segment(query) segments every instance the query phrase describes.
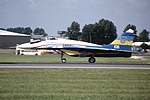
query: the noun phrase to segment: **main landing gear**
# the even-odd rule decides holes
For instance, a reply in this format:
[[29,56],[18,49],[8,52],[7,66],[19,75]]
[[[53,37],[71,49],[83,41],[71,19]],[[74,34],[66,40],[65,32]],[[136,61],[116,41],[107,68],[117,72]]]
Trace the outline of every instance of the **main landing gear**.
[[95,63],[96,59],[93,57],[91,57],[88,59],[89,63]]
[[[62,63],[66,63],[67,62],[66,58],[63,57],[64,53],[62,51],[61,56],[61,61]],[[88,60],[89,63],[95,63],[96,59],[94,57],[90,57]]]

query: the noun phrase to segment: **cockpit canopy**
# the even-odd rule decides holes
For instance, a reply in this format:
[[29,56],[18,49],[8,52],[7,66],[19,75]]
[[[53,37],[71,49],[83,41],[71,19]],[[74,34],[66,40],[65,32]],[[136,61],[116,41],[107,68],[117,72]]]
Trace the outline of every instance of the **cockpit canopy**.
[[41,41],[54,40],[59,40],[55,37],[44,37],[46,38],[42,38]]
[[30,40],[30,44],[37,43],[42,41],[53,40],[59,40],[55,37],[45,37],[37,40],[31,39]]
[[47,40],[57,40],[57,38],[55,37],[47,37]]

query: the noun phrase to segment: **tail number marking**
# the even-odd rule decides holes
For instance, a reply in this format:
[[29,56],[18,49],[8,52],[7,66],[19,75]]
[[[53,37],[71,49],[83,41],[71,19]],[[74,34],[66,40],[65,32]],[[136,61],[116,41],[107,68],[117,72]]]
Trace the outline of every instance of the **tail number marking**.
[[114,45],[114,49],[119,49],[121,47],[118,45]]

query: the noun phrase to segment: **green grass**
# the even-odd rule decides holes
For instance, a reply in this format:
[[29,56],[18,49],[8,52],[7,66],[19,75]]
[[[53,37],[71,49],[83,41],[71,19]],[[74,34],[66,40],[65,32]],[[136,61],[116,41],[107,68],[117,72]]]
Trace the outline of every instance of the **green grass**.
[[[56,63],[61,63],[60,56],[61,55],[52,54],[48,54],[41,56],[25,56],[10,54],[4,54],[0,53],[0,62],[41,62]],[[126,58],[120,57],[122,58],[118,57],[114,58],[108,57],[109,58],[103,57],[96,57],[96,63],[123,63],[138,64],[146,64],[150,63],[150,56],[145,56],[146,59],[145,60],[137,59]],[[66,55],[64,56],[67,60],[67,63],[88,63],[88,57],[83,58],[75,57],[71,57]]]
[[95,70],[71,69],[64,69],[66,70],[60,69],[26,69],[0,69],[0,100],[149,100],[150,98],[150,70],[122,70],[116,69],[108,70],[102,69],[104,70]]
[[[15,55],[14,52],[16,50],[10,49],[0,49],[0,62],[34,62],[49,63],[61,63],[60,56],[61,55],[53,54],[46,54],[42,56],[27,56]],[[118,63],[133,64],[150,64],[150,56],[149,54],[145,54],[143,55],[137,55],[139,56],[143,56],[144,58],[144,60],[138,59],[125,58],[121,57],[117,57],[113,58],[109,57],[96,57],[96,63]],[[67,60],[67,63],[88,63],[88,57],[83,58],[75,57],[71,57],[66,55],[64,56]]]

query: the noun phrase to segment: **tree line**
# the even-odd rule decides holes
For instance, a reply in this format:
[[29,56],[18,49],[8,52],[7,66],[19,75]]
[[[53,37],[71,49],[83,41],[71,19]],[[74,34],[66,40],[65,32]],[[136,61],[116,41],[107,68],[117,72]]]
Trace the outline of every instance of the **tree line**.
[[[80,40],[84,41],[89,42],[100,44],[107,44],[111,43],[115,38],[116,40],[117,35],[116,30],[117,32],[116,27],[113,23],[113,22],[108,20],[102,19],[100,21],[95,23],[96,24],[89,24],[84,26],[82,30],[82,32],[80,32],[80,24],[77,22],[73,21],[70,27],[67,28],[67,31],[65,36],[69,37],[71,39],[76,40]],[[143,29],[143,31],[139,33],[139,37],[137,34],[137,30],[135,25],[128,24],[123,31],[124,32],[128,30],[129,29],[135,30],[134,31],[135,36],[133,41],[136,42],[146,42],[150,41],[149,36],[149,31],[148,31],[145,29]]]
[[84,26],[82,30],[82,32],[80,32],[80,26],[77,21],[76,23],[75,21],[73,22],[72,23],[70,27],[68,27],[66,34],[66,36],[70,38],[71,39],[75,40],[79,40],[83,41],[88,42],[99,44],[107,44],[111,43],[115,38],[116,40],[117,35],[116,30],[116,26],[113,24],[114,23],[108,20],[102,19],[100,21],[95,23],[96,24],[89,24]]
[[[68,27],[66,33],[65,37],[69,37],[70,39],[83,41],[88,42],[94,43],[102,45],[104,44],[108,44],[110,43],[117,38],[117,29],[113,22],[108,20],[102,19],[97,22],[93,24],[89,24],[84,26],[82,30],[80,30],[80,24],[77,22],[73,21],[70,27]],[[32,35],[42,35],[46,36],[48,35],[43,28],[38,28],[34,29],[34,31],[29,27],[23,28],[25,27],[18,27],[16,28],[11,28],[3,29],[5,28],[0,28],[0,30],[4,30],[12,32],[15,32],[23,34]],[[149,40],[149,30],[148,32],[145,28],[141,33],[140,32],[138,37],[137,32],[137,30],[135,25],[128,24],[125,28],[123,32],[128,31],[126,30],[130,29],[134,30],[135,37],[134,38],[134,42],[148,42]]]
[[32,27],[25,27],[27,28],[21,27],[17,27],[15,28],[11,28],[3,29],[5,28],[0,28],[0,30],[5,30],[6,31],[19,33],[29,35],[33,35],[31,34],[36,35],[40,35],[47,36],[48,35],[43,28],[38,28],[34,29],[34,31],[30,28]]
[[[77,22],[73,21],[70,27],[67,28],[67,31],[65,37],[69,37],[71,39],[76,40],[80,40],[82,41],[94,43],[102,45],[104,44],[108,44],[112,42],[112,41],[116,39],[117,35],[116,31],[117,31],[116,27],[113,23],[113,22],[108,20],[102,19],[100,20],[98,20],[100,21],[93,24],[89,24],[84,26],[81,32],[80,28],[80,24]],[[139,33],[139,37],[137,34],[137,30],[135,25],[129,24],[128,24],[123,31],[124,32],[125,32],[129,29],[130,29],[134,30],[134,34],[135,34],[133,42],[142,42],[144,43],[140,46],[144,49],[148,49],[149,48],[150,50],[150,44],[149,46],[145,43],[143,42],[148,42],[150,41],[149,36],[149,31],[148,31],[145,29],[143,29],[143,31]]]

